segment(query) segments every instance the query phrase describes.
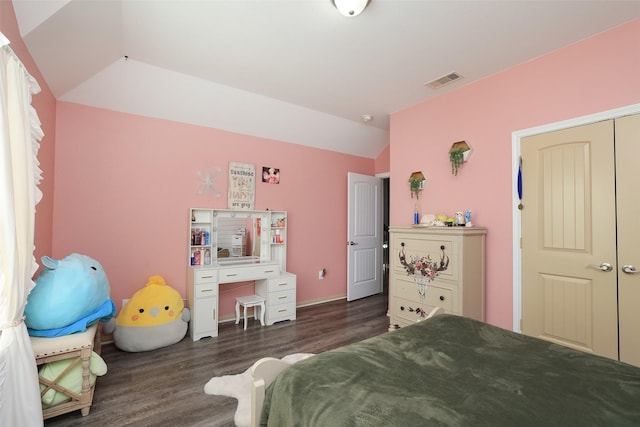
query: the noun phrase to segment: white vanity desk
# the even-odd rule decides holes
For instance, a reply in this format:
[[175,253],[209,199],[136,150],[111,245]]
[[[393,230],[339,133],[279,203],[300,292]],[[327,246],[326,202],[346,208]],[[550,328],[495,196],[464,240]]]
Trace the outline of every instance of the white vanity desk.
[[[191,318],[189,325],[189,334],[195,342],[204,337],[216,337],[218,333],[219,305],[219,284],[255,281],[255,293],[265,298],[265,326],[281,320],[296,320],[296,276],[286,272],[286,211],[241,211],[191,208],[189,234],[206,235],[204,239],[192,240],[189,250],[189,256],[192,262],[188,269],[187,295]],[[249,256],[216,257],[218,250],[228,245],[224,230],[233,229],[241,225],[249,234]],[[196,251],[200,253],[208,251],[211,255],[210,259],[192,256]],[[201,262],[193,266],[194,259]]]
[[187,291],[188,295],[188,302],[191,312],[191,320],[189,324],[189,332],[194,342],[204,337],[216,337],[218,333],[218,317],[219,285],[230,283],[276,278],[280,276],[279,263],[272,261],[263,261],[259,259],[239,260],[232,259],[205,266],[190,267],[189,271]]

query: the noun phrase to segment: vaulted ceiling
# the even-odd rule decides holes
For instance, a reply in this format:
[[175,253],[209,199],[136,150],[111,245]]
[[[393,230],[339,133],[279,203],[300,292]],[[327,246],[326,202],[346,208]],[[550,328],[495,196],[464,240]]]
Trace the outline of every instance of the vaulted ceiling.
[[[373,0],[361,15],[351,18],[340,15],[330,0],[12,0],[24,42],[57,99],[107,109],[211,127],[373,158],[377,157],[389,141],[389,115],[636,18],[640,17],[640,1],[597,0],[593,1]],[[455,71],[463,77],[436,90],[424,84]]]

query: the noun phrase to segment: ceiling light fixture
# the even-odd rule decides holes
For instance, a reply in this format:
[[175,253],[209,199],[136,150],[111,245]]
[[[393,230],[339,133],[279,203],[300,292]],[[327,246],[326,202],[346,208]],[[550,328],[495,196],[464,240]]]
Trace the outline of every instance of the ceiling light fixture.
[[334,5],[341,14],[347,17],[353,17],[357,16],[362,13],[367,6],[370,0],[332,0]]

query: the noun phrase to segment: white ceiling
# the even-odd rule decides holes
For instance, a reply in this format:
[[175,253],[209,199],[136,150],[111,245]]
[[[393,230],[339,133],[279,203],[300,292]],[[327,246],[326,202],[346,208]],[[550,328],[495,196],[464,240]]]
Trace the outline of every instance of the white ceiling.
[[[387,144],[390,114],[636,18],[640,17],[640,1],[532,0],[485,1],[373,0],[361,15],[352,19],[340,15],[329,0],[12,0],[24,41],[56,99],[108,109],[211,127],[373,158],[377,157]],[[465,78],[434,91],[423,84],[456,70]],[[363,114],[372,114],[374,120],[364,123]]]

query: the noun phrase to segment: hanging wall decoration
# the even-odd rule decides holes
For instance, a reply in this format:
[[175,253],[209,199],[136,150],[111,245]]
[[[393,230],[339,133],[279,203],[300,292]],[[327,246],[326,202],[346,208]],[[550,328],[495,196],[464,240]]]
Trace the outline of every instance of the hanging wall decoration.
[[421,171],[416,171],[411,174],[409,180],[411,196],[413,198],[415,194],[416,199],[419,199],[419,193],[423,190],[426,179],[424,175]]
[[255,165],[246,163],[229,162],[228,197],[228,209],[240,209],[253,210],[255,198]]
[[200,185],[198,189],[198,194],[212,194],[216,198],[220,198],[222,193],[218,191],[215,184],[215,180],[220,176],[221,170],[219,167],[215,167],[209,170],[197,171],[196,174],[201,181]]
[[452,174],[457,176],[458,171],[462,164],[468,160],[472,152],[470,145],[465,141],[459,141],[454,143],[453,143],[449,151],[449,158],[451,165]]
[[262,170],[262,182],[275,184],[279,184],[280,182],[280,172],[279,168],[267,167],[263,167]]

